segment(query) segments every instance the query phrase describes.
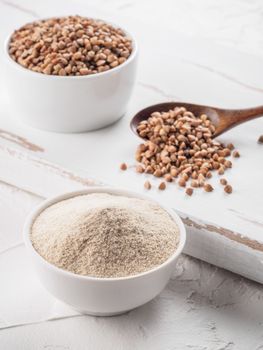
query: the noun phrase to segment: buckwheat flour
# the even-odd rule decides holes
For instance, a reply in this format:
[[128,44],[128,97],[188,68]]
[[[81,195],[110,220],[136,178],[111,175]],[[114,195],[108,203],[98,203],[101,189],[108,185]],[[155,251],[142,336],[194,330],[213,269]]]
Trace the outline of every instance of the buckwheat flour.
[[77,274],[101,277],[119,277],[137,274],[151,269],[165,262],[176,249],[179,241],[179,230],[176,224],[167,212],[153,202],[145,200],[101,193],[77,196],[57,203],[47,208],[36,218],[31,231],[31,240],[36,251],[45,259],[56,266]]

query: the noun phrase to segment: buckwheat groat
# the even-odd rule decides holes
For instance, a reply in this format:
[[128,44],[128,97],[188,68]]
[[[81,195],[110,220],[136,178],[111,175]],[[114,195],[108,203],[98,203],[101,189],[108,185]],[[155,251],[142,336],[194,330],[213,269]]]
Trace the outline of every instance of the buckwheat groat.
[[[232,144],[225,146],[212,138],[216,128],[205,114],[198,116],[187,110],[183,107],[177,107],[166,112],[155,112],[146,120],[140,122],[137,128],[139,135],[147,140],[139,146],[136,153],[136,159],[140,164],[140,173],[152,174],[156,177],[162,177],[168,182],[172,182],[178,177],[178,185],[181,187],[186,187],[188,180],[193,188],[204,187],[205,192],[212,192],[213,188],[207,181],[212,177],[213,171],[217,171],[218,175],[223,175],[227,169],[232,168],[232,162],[225,158],[231,155],[234,148]],[[239,152],[235,150],[232,157],[239,158]],[[191,196],[193,192],[191,188],[187,188],[186,193]]]
[[50,75],[70,76],[88,75],[103,72],[116,67],[125,62],[132,52],[132,42],[121,29],[112,26],[102,21],[78,16],[67,16],[69,17],[53,18],[34,22],[27,24],[14,32],[9,45],[9,53],[12,59],[24,67],[37,72]]

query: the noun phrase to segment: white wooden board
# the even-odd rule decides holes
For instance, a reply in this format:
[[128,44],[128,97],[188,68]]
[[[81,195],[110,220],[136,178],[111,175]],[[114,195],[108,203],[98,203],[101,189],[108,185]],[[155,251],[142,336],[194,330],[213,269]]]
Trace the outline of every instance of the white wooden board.
[[[137,83],[129,109],[124,119],[112,126],[92,133],[74,134],[58,134],[38,131],[19,123],[19,116],[10,116],[7,109],[3,81],[0,106],[0,179],[45,197],[62,191],[89,185],[89,179],[93,179],[93,183],[105,183],[128,188],[141,192],[145,178],[134,172],[134,152],[139,141],[129,130],[129,121],[135,112],[147,105],[168,100],[188,101],[233,108],[246,107],[262,103],[263,89],[262,68],[263,60],[215,45],[210,42],[189,39],[170,30],[164,30],[152,24],[146,25],[138,20],[88,7],[84,2],[67,2],[57,1],[54,8],[53,1],[49,0],[44,3],[31,3],[29,8],[24,0],[22,10],[1,2],[1,18],[0,45],[3,45],[4,37],[16,27],[35,18],[74,13],[105,18],[124,26],[138,38],[140,49],[140,60]],[[234,188],[234,193],[230,196],[225,195],[220,188],[211,194],[199,193],[190,198],[186,198],[184,192],[172,183],[165,192],[151,191],[150,195],[180,212],[188,228],[188,236],[186,252],[194,256],[261,282],[263,282],[262,264],[263,258],[263,167],[262,163],[263,147],[257,144],[257,138],[263,131],[263,120],[257,120],[233,130],[221,138],[224,142],[233,142],[241,153],[241,158],[234,161],[234,166],[226,176]],[[119,172],[119,164],[125,160],[131,167],[126,173]],[[219,182],[214,178],[211,183]]]

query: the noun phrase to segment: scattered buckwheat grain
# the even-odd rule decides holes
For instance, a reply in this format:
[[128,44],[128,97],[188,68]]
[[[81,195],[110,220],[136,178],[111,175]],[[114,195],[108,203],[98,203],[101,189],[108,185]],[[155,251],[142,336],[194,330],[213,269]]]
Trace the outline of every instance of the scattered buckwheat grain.
[[181,187],[185,187],[186,186],[186,182],[182,177],[178,182],[179,186]]
[[219,175],[223,175],[225,171],[224,167],[221,166],[218,170],[218,173]]
[[234,150],[232,154],[234,158],[239,158],[240,157],[240,153],[236,150],[235,151]]
[[228,160],[227,159],[224,163],[225,167],[227,168],[231,168],[232,166],[232,162]]
[[139,165],[137,165],[136,170],[137,173],[143,173],[144,171],[144,170],[143,166]]
[[123,163],[120,165],[120,169],[123,171],[127,170],[127,164],[126,163]]
[[258,143],[263,144],[263,135],[261,135],[258,139]]
[[227,180],[225,178],[221,178],[220,180],[220,184],[224,185],[223,186],[227,185]]
[[158,190],[165,190],[166,189],[166,185],[165,182],[162,182],[160,183],[158,188],[160,189]]
[[150,182],[148,181],[147,180],[144,184],[144,188],[148,190],[152,189],[150,188],[152,187]]
[[192,196],[193,192],[193,188],[188,187],[185,192],[186,192],[186,193],[188,196]]
[[232,143],[229,143],[229,145],[228,143],[226,147],[230,150],[232,150],[230,151],[234,150],[235,147],[234,146]]
[[212,186],[209,184],[205,184],[204,186],[204,190],[207,192],[212,192],[214,190]]
[[191,182],[191,186],[195,188],[199,187],[199,184],[197,180],[192,180]]
[[231,185],[227,185],[224,187],[224,191],[229,194],[233,193],[232,192],[232,186]]

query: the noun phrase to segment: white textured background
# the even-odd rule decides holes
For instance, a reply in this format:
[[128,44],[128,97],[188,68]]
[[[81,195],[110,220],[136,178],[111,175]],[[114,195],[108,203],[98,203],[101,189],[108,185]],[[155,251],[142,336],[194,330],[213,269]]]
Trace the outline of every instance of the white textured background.
[[[119,317],[103,318],[76,316],[34,324],[0,329],[0,350],[33,350],[37,349],[54,350],[110,349],[131,350],[135,349],[168,350],[263,350],[263,293],[262,286],[233,274],[185,256],[180,259],[176,273],[166,289],[160,296],[145,306]],[[231,47],[244,52],[262,56],[263,52],[263,0],[161,0],[125,0],[96,0],[84,1],[82,3],[108,11],[130,16],[152,23],[167,29],[171,28],[178,33],[207,40],[207,46],[211,42],[224,45],[226,50]],[[40,198],[0,182],[0,232],[10,236],[15,236],[22,226],[25,214],[38,202]],[[38,7],[38,15],[45,6],[44,1],[34,2],[30,0],[19,1],[0,0],[0,18],[2,9],[8,10],[9,16],[17,16],[19,22],[25,14],[31,21],[31,15]],[[11,250],[0,255],[0,272],[5,270],[5,254],[12,254]],[[63,5],[63,1],[54,1],[54,9]],[[4,17],[1,22],[8,23],[8,18]],[[14,255],[14,259],[19,259],[19,255]],[[0,320],[5,321],[0,313]],[[19,289],[16,294],[19,299]],[[168,50],[171,43],[167,43]],[[2,286],[0,281],[0,295]]]

